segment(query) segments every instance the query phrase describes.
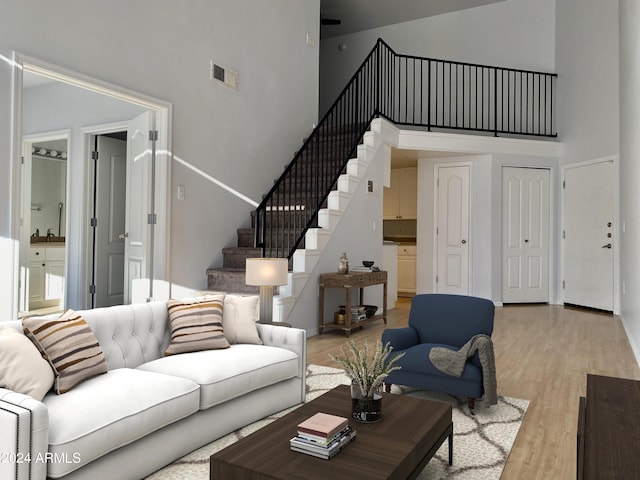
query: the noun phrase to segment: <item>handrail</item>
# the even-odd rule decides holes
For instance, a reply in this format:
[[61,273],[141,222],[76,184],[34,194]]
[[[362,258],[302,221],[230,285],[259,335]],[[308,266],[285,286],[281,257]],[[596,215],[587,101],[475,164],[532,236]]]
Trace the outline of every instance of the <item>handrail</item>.
[[381,38],[376,44],[262,201],[255,210],[255,246],[261,248],[263,256],[291,258],[309,228],[317,226],[318,214],[375,117],[383,117],[396,124],[451,130],[489,132],[496,136],[505,134],[556,137],[554,111],[556,74],[396,54]]

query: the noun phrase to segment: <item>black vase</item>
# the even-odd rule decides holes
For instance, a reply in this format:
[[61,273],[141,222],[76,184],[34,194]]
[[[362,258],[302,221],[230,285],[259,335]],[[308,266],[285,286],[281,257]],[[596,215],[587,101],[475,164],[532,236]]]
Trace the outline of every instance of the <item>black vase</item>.
[[351,385],[352,409],[352,418],[358,422],[369,423],[380,421],[382,417],[382,393],[381,388],[373,392],[373,396],[364,396],[357,385]]

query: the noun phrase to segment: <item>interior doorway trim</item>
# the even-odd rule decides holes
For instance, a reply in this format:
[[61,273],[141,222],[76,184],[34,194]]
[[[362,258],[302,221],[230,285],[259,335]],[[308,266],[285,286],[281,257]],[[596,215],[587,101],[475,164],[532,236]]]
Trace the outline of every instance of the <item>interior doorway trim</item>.
[[[14,61],[17,68],[13,68],[13,98],[12,155],[14,168],[12,174],[12,196],[14,200],[12,209],[13,242],[20,247],[20,202],[15,200],[21,197],[20,174],[22,139],[23,72],[26,71],[119,100],[131,103],[154,111],[158,135],[155,176],[156,193],[155,204],[155,212],[157,220],[153,254],[154,272],[154,280],[170,280],[170,203],[171,131],[172,105],[168,102],[54,65],[29,56],[14,52]],[[12,312],[17,313],[19,304],[20,254],[13,254],[12,274],[14,291],[12,295]],[[78,258],[84,258],[81,251]]]

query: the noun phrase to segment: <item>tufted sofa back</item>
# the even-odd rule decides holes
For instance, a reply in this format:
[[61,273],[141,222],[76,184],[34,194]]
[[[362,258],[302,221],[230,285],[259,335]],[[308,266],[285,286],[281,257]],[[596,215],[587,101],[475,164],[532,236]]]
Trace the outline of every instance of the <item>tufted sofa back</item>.
[[170,341],[169,321],[167,305],[163,300],[154,302],[123,305],[79,311],[95,334],[100,344],[106,359],[109,370],[122,367],[133,368],[149,361],[162,357]]
[[[133,368],[151,360],[162,357],[170,339],[168,310],[166,302],[156,300],[156,302],[122,305],[78,311],[86,321],[96,336],[104,353],[109,370],[126,367]],[[21,321],[13,321],[5,324],[22,331]],[[45,317],[58,318],[58,314]]]

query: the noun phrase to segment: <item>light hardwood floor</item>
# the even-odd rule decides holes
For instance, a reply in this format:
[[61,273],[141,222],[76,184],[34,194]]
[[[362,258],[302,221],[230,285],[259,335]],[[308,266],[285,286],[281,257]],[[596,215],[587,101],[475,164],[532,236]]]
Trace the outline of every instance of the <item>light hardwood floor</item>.
[[[579,397],[585,394],[587,373],[635,379],[640,380],[640,371],[619,318],[609,314],[553,305],[497,306],[493,334],[499,395],[523,398],[531,402],[502,475],[503,480],[543,479],[548,480],[575,479],[576,433]],[[337,352],[348,341],[342,332],[331,330],[308,339],[308,363],[338,367],[329,357],[329,352]],[[409,312],[409,299],[401,299],[394,309],[388,311],[388,327],[406,326]],[[381,320],[351,333],[350,338],[359,343],[367,339],[371,341],[379,339],[384,326]]]

